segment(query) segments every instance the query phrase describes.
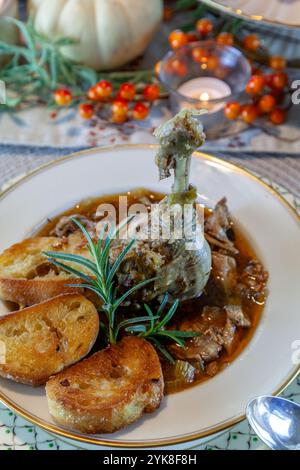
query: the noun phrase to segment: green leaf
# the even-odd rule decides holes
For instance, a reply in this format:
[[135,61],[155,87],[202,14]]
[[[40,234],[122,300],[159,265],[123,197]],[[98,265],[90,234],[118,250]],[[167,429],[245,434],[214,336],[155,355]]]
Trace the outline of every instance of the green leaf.
[[155,346],[162,354],[171,364],[175,364],[175,360],[173,357],[165,347],[158,341],[154,338],[150,338],[150,340]]
[[155,325],[155,319],[158,318],[160,318],[159,312],[158,312],[156,317],[154,315],[150,307],[146,304],[144,304],[144,307],[148,314],[151,322],[151,332],[154,329]]
[[130,252],[132,248],[135,243],[135,240],[132,240],[120,254],[117,258],[110,270],[107,278],[107,282],[108,284],[112,281],[118,270],[120,266],[129,252]]
[[200,332],[188,331],[170,330],[165,330],[164,333],[170,333],[175,336],[181,338],[190,338],[202,336]]
[[161,329],[167,325],[174,315],[177,309],[179,304],[179,300],[177,299],[173,304],[169,310],[167,314],[157,326],[157,329]]
[[115,310],[131,295],[138,290],[152,282],[153,282],[158,278],[151,278],[153,279],[146,280],[134,286],[130,289],[118,299],[114,305]]
[[94,243],[89,233],[83,225],[74,217],[70,219],[74,224],[78,226],[83,233],[86,239],[89,246],[94,257],[97,258],[97,254]]
[[5,21],[16,25],[20,31],[27,45],[33,56],[35,55],[36,50],[34,41],[32,36],[30,33],[28,28],[26,24],[19,20],[11,17],[5,17]]
[[82,284],[78,283],[80,284],[66,284],[67,287],[88,289],[89,290],[93,292],[99,297],[100,297],[103,302],[104,302],[105,304],[106,300],[102,295],[101,291],[95,287],[87,283],[86,284]]
[[140,325],[134,325],[130,327],[125,328],[125,331],[133,334],[134,333],[145,333],[147,330],[145,325],[138,324]]
[[46,251],[45,253],[44,251],[45,256],[56,259],[59,259],[82,265],[88,269],[96,275],[98,274],[97,268],[96,264],[84,257],[79,255],[66,253],[54,252],[50,251]]
[[55,88],[56,86],[58,75],[58,66],[56,53],[53,50],[50,54],[50,66],[51,84],[51,88]]
[[178,338],[176,334],[173,334],[166,330],[167,331],[158,331],[154,334],[162,337],[173,340],[176,343],[180,346],[183,347],[185,346],[185,341],[179,338]]
[[88,283],[93,284],[93,279],[79,271],[71,267],[57,261],[53,259],[49,258],[47,258],[48,261],[60,268],[84,280]]
[[79,44],[80,41],[76,39],[67,37],[61,37],[54,40],[54,45],[60,48],[60,47],[74,45]]
[[167,292],[164,296],[159,308],[157,314],[160,315],[162,314],[165,308],[169,298],[169,296]]
[[198,0],[177,0],[177,1],[175,4],[175,10],[179,10],[188,9],[198,5]]

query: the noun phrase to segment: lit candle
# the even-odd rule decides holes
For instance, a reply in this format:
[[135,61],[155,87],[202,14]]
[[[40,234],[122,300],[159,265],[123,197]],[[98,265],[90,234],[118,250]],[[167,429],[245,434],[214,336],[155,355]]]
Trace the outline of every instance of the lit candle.
[[210,113],[214,113],[223,108],[225,104],[224,102],[216,103],[210,101],[225,98],[231,95],[231,88],[225,81],[212,77],[200,77],[188,81],[182,84],[176,91],[185,97],[194,99],[198,101],[198,103],[184,102],[180,105],[183,107],[201,107],[206,109]]

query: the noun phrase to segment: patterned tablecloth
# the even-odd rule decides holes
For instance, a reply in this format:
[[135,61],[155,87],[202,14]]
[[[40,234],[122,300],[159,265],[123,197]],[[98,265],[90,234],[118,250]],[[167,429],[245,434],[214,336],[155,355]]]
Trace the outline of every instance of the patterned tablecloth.
[[[63,111],[57,115],[43,109],[37,109],[18,114],[11,114],[0,113],[0,190],[6,187],[21,176],[43,163],[59,158],[63,155],[91,146],[113,145],[123,143],[153,143],[152,129],[169,114],[165,106],[154,109],[149,119],[138,126],[128,124],[121,126],[110,126],[98,121],[83,125],[74,110]],[[299,106],[294,106],[292,119],[281,132],[280,138],[268,135],[255,128],[231,138],[207,143],[205,150],[232,161],[249,169],[260,175],[286,197],[292,206],[300,212],[300,154],[299,149],[300,129]],[[48,434],[17,416],[7,408],[0,405],[0,450],[45,449],[49,450],[78,449]],[[243,422],[221,436],[196,449],[258,449],[263,448],[262,444],[250,429],[247,423]],[[283,395],[300,403],[300,375],[287,389]],[[286,48],[292,56],[294,50],[299,50],[300,34],[286,42]],[[270,40],[270,47],[274,46],[275,40]],[[285,46],[280,43],[278,48]]]

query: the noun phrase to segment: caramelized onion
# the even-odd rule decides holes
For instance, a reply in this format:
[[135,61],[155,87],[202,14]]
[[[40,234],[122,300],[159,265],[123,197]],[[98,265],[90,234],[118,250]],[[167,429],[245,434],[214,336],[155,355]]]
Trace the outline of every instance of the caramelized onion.
[[174,393],[181,390],[185,388],[195,380],[198,376],[198,372],[197,368],[190,364],[188,361],[177,360],[173,365],[167,365],[164,371],[165,385],[165,391],[167,394]]

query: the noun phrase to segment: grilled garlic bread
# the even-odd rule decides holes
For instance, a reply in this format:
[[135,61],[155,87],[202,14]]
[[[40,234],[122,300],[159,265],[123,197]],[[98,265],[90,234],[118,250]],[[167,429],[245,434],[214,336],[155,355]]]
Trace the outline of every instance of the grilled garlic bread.
[[79,254],[88,258],[88,252],[85,246],[85,240],[80,232],[76,232],[68,237],[61,238],[51,237],[38,237],[25,240],[12,246],[3,252],[0,256],[0,297],[4,300],[13,302],[18,304],[22,307],[36,304],[61,294],[79,292],[83,290],[68,287],[67,284],[81,283],[80,278],[75,278],[66,272],[57,268],[51,263],[49,263],[43,253],[45,251],[56,251]]
[[0,319],[0,342],[4,345],[5,357],[4,363],[0,363],[0,376],[22,383],[37,386],[46,382],[50,376],[61,371],[66,367],[77,362],[87,355],[96,340],[99,330],[99,317],[96,309],[93,304],[80,294],[65,294],[37,305],[10,314]]
[[62,372],[48,381],[46,385],[46,390],[50,414],[57,423],[71,429],[86,433],[111,433],[137,420],[145,412],[152,412],[159,407],[163,396],[164,382],[160,363],[157,353],[150,343],[138,337],[130,336],[122,339],[119,343],[99,352]]

